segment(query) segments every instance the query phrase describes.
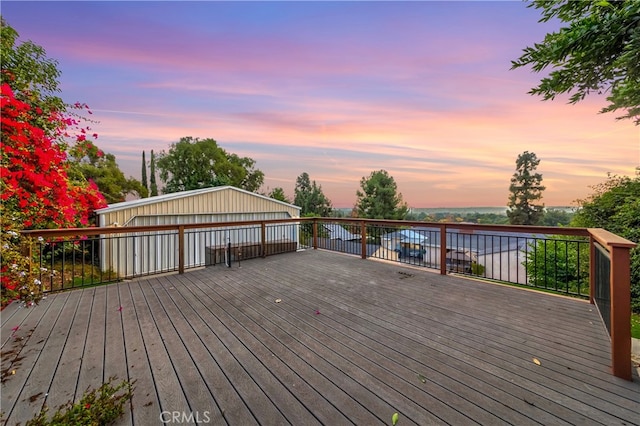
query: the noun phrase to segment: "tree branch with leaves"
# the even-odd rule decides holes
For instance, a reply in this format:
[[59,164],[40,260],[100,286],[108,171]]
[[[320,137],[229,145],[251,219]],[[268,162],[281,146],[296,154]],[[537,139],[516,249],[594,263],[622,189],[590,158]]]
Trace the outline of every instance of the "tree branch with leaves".
[[624,111],[617,119],[633,119],[636,125],[640,124],[640,1],[635,0],[617,1],[606,1],[535,0],[527,6],[542,10],[541,23],[557,19],[568,25],[556,32],[547,34],[543,41],[523,50],[523,54],[511,64],[513,69],[529,66],[536,73],[551,69],[548,76],[542,78],[539,84],[528,93],[541,96],[545,100],[553,99],[560,94],[571,93],[569,103],[575,104],[591,93],[607,94],[607,105],[601,109],[600,113]]

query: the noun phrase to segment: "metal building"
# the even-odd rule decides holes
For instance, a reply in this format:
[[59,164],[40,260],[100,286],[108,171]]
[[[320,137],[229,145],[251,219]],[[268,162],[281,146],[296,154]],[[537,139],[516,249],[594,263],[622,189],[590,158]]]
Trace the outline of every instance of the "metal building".
[[[300,218],[300,207],[231,186],[222,186],[174,193],[113,204],[97,211],[99,227],[123,227],[153,225],[248,221],[293,218]],[[121,278],[175,270],[177,266],[178,230],[128,233],[104,235],[100,241],[100,261],[102,270],[115,272]],[[246,225],[211,228],[201,228],[185,231],[184,251],[185,267],[193,267],[215,263],[215,258],[229,242],[235,247],[244,247],[245,255],[260,243],[261,229],[259,225]],[[298,226],[294,224],[269,225],[266,230],[266,243],[285,245],[289,248],[298,246]]]

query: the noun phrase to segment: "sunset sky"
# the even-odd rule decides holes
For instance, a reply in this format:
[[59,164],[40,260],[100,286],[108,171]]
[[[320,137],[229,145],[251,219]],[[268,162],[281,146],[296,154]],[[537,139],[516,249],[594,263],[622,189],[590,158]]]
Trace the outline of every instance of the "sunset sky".
[[525,47],[541,41],[546,33],[559,29],[559,23],[539,23],[540,13],[521,2],[22,2],[2,1],[2,17],[25,39],[45,47],[48,57],[58,60],[63,100],[69,103],[84,102],[92,108],[98,147],[114,155],[125,174],[140,179],[142,150],[166,151],[183,136],[215,139],[226,151],[253,158],[265,175],[264,191],[280,186],[292,198],[296,177],[306,171],[337,207],[353,207],[360,179],[376,170],[387,169],[410,207],[504,206],[507,202],[509,181],[515,169],[516,156],[525,151],[535,152],[541,161],[538,169],[547,188],[542,201],[548,206],[568,206],[591,193],[590,187],[605,180],[608,172],[632,176],[640,161],[640,128],[628,120],[615,121],[616,114],[597,114],[606,100],[596,95],[577,105],[568,105],[565,98],[545,102],[526,93],[542,77],[524,69],[510,70],[512,60],[518,58]]

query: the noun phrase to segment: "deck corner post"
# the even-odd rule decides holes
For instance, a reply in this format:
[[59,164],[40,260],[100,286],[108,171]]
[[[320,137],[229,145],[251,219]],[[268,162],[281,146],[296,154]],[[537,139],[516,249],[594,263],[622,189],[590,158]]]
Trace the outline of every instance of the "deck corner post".
[[611,307],[610,315],[611,323],[611,343],[612,371],[615,376],[627,380],[632,380],[631,345],[631,332],[630,319],[631,315],[630,290],[630,247],[610,245],[611,260],[610,281]]

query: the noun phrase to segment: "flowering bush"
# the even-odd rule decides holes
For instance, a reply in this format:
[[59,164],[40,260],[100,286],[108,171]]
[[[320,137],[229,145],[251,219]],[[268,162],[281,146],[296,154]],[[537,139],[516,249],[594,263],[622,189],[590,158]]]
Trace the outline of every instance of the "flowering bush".
[[[67,158],[67,149],[95,149],[93,144],[86,139],[86,129],[81,129],[72,148],[64,141],[78,124],[77,120],[52,111],[45,118],[54,132],[46,131],[37,125],[43,121],[43,111],[16,98],[10,86],[5,83],[0,88],[2,127],[2,149],[0,157],[0,197],[2,221],[1,265],[2,303],[19,296],[28,306],[40,300],[40,286],[29,256],[25,256],[32,242],[23,239],[19,234],[22,229],[87,226],[94,210],[106,206],[106,201],[93,182],[83,180],[77,173],[71,178],[68,173],[73,171],[73,164]],[[37,277],[42,272],[38,268]],[[87,106],[78,104],[81,109]]]
[[2,215],[2,230],[0,236],[0,245],[2,256],[0,271],[0,279],[2,291],[1,298],[2,306],[17,298],[27,307],[38,304],[42,297],[41,274],[47,274],[47,270],[41,271],[29,256],[35,243],[31,238],[22,237],[17,231],[18,227],[12,224],[12,219]]

